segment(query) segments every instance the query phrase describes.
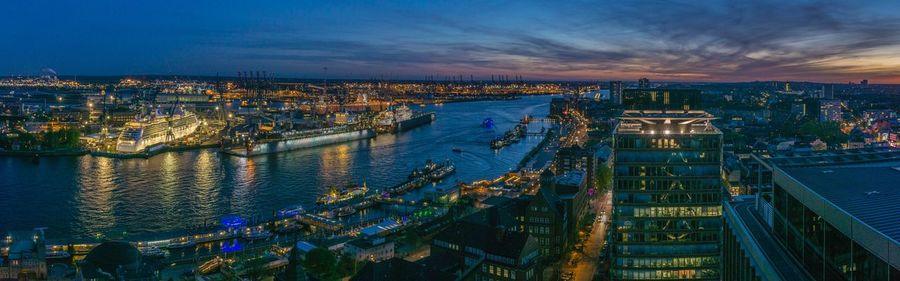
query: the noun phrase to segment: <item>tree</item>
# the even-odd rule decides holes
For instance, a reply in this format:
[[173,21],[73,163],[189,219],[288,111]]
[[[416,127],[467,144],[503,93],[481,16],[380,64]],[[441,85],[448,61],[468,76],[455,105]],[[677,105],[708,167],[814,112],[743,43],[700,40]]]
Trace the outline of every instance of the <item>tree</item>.
[[339,277],[354,276],[358,270],[358,269],[362,268],[361,262],[358,262],[354,259],[348,255],[342,255],[337,265],[337,274]]
[[813,135],[825,142],[832,145],[846,142],[848,140],[848,136],[842,132],[840,123],[836,122],[826,122],[808,121],[800,125],[798,133],[804,135]]
[[307,253],[303,262],[303,265],[306,270],[315,276],[320,279],[328,279],[335,270],[336,259],[334,254],[329,249],[319,247],[312,250]]
[[66,130],[65,141],[65,146],[70,148],[77,147],[79,143],[79,140],[81,135],[79,129],[75,128],[70,128]]
[[598,190],[603,190],[609,187],[612,179],[612,170],[608,166],[604,164],[600,164],[596,169],[595,174],[597,186]]

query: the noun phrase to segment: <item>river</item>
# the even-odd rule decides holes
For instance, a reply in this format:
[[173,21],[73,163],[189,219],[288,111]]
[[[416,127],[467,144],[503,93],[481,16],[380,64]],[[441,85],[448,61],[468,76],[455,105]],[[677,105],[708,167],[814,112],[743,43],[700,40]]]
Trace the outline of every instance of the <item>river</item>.
[[[331,187],[364,182],[371,188],[385,188],[402,182],[414,167],[421,167],[428,158],[437,161],[450,159],[457,165],[457,172],[440,184],[451,184],[496,177],[514,168],[521,158],[540,141],[540,137],[528,137],[523,141],[496,151],[489,149],[489,141],[514,126],[524,114],[542,118],[548,114],[550,96],[530,96],[518,100],[453,103],[426,106],[426,110],[437,112],[433,123],[396,135],[380,135],[375,138],[276,154],[247,158],[229,156],[210,150],[164,153],[148,159],[114,159],[88,156],[44,158],[36,165],[28,158],[0,158],[0,231],[27,230],[36,227],[48,227],[47,235],[50,240],[85,241],[99,234],[120,238],[124,233],[130,239],[157,239],[180,232],[189,227],[214,222],[227,215],[268,217],[275,210],[298,205],[313,206],[316,198]],[[495,129],[482,128],[484,118],[493,118]],[[531,125],[531,130],[539,130],[540,123]],[[451,148],[462,148],[463,153],[454,153]]]

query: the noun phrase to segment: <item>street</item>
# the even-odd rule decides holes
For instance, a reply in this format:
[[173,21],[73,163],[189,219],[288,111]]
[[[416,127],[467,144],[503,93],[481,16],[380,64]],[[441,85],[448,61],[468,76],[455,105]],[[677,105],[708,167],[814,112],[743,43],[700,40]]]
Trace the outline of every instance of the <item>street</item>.
[[612,193],[608,190],[602,197],[592,200],[592,208],[597,212],[597,218],[592,225],[592,229],[582,251],[574,251],[578,256],[577,264],[573,267],[567,265],[562,272],[573,272],[574,276],[572,280],[591,280],[601,264],[599,258],[603,246],[606,241],[607,223],[611,210],[612,203],[611,202]]

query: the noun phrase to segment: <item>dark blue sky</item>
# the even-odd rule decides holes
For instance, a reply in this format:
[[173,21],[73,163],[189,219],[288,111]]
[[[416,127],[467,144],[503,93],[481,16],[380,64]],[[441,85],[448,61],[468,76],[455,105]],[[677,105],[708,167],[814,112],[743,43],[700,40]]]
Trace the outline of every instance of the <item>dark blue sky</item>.
[[33,74],[48,66],[63,74],[94,75],[161,74],[232,75],[238,71],[265,70],[282,77],[321,78],[325,66],[329,77],[353,78],[390,77],[420,79],[428,75],[469,75],[484,78],[493,74],[522,75],[530,79],[634,79],[645,76],[657,80],[730,81],[765,80],[801,80],[843,82],[867,79],[880,83],[900,83],[900,3],[888,1],[761,1],[495,1],[262,1],[144,1],[13,1],[4,3],[6,13],[0,19],[0,75]]

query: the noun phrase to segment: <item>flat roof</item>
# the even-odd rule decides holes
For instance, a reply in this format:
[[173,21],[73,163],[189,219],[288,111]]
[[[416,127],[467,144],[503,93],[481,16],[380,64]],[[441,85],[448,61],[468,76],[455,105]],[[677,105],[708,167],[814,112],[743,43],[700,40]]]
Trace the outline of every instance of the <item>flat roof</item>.
[[643,110],[625,110],[620,117],[618,117],[619,122],[614,130],[615,134],[717,134],[721,133],[716,127],[711,124],[711,120],[717,119],[716,117],[704,111],[699,110],[683,111],[665,111]]
[[770,156],[758,156],[770,163],[783,168],[787,167],[808,166],[830,166],[846,164],[847,165],[862,165],[865,163],[871,163],[887,161],[898,161],[900,158],[900,150],[892,148],[863,148],[861,149],[835,150],[792,152],[777,153]]
[[586,174],[582,171],[571,171],[556,177],[556,184],[563,185],[575,186],[579,186],[585,182],[585,178]]
[[851,163],[844,162],[827,165],[791,167],[779,167],[787,174],[828,201],[896,242],[900,242],[900,186],[900,157],[891,161],[882,161]]
[[[742,236],[752,240],[756,247],[752,249],[742,247],[741,251],[745,252],[748,256],[756,261],[756,266],[765,267],[769,265],[774,272],[770,272],[768,268],[756,268],[759,275],[766,276],[770,274],[776,274],[781,280],[804,281],[815,280],[810,277],[799,262],[790,256],[786,249],[779,244],[768,230],[769,228],[757,214],[755,203],[750,196],[740,196],[731,201],[726,201],[725,216],[729,221],[729,227],[736,226],[735,223],[740,223],[741,229],[747,232],[735,230],[735,235]],[[732,213],[738,221],[731,220]],[[746,242],[739,238],[742,244]],[[765,259],[765,261],[757,260],[758,259]],[[756,250],[760,252],[750,252]]]

